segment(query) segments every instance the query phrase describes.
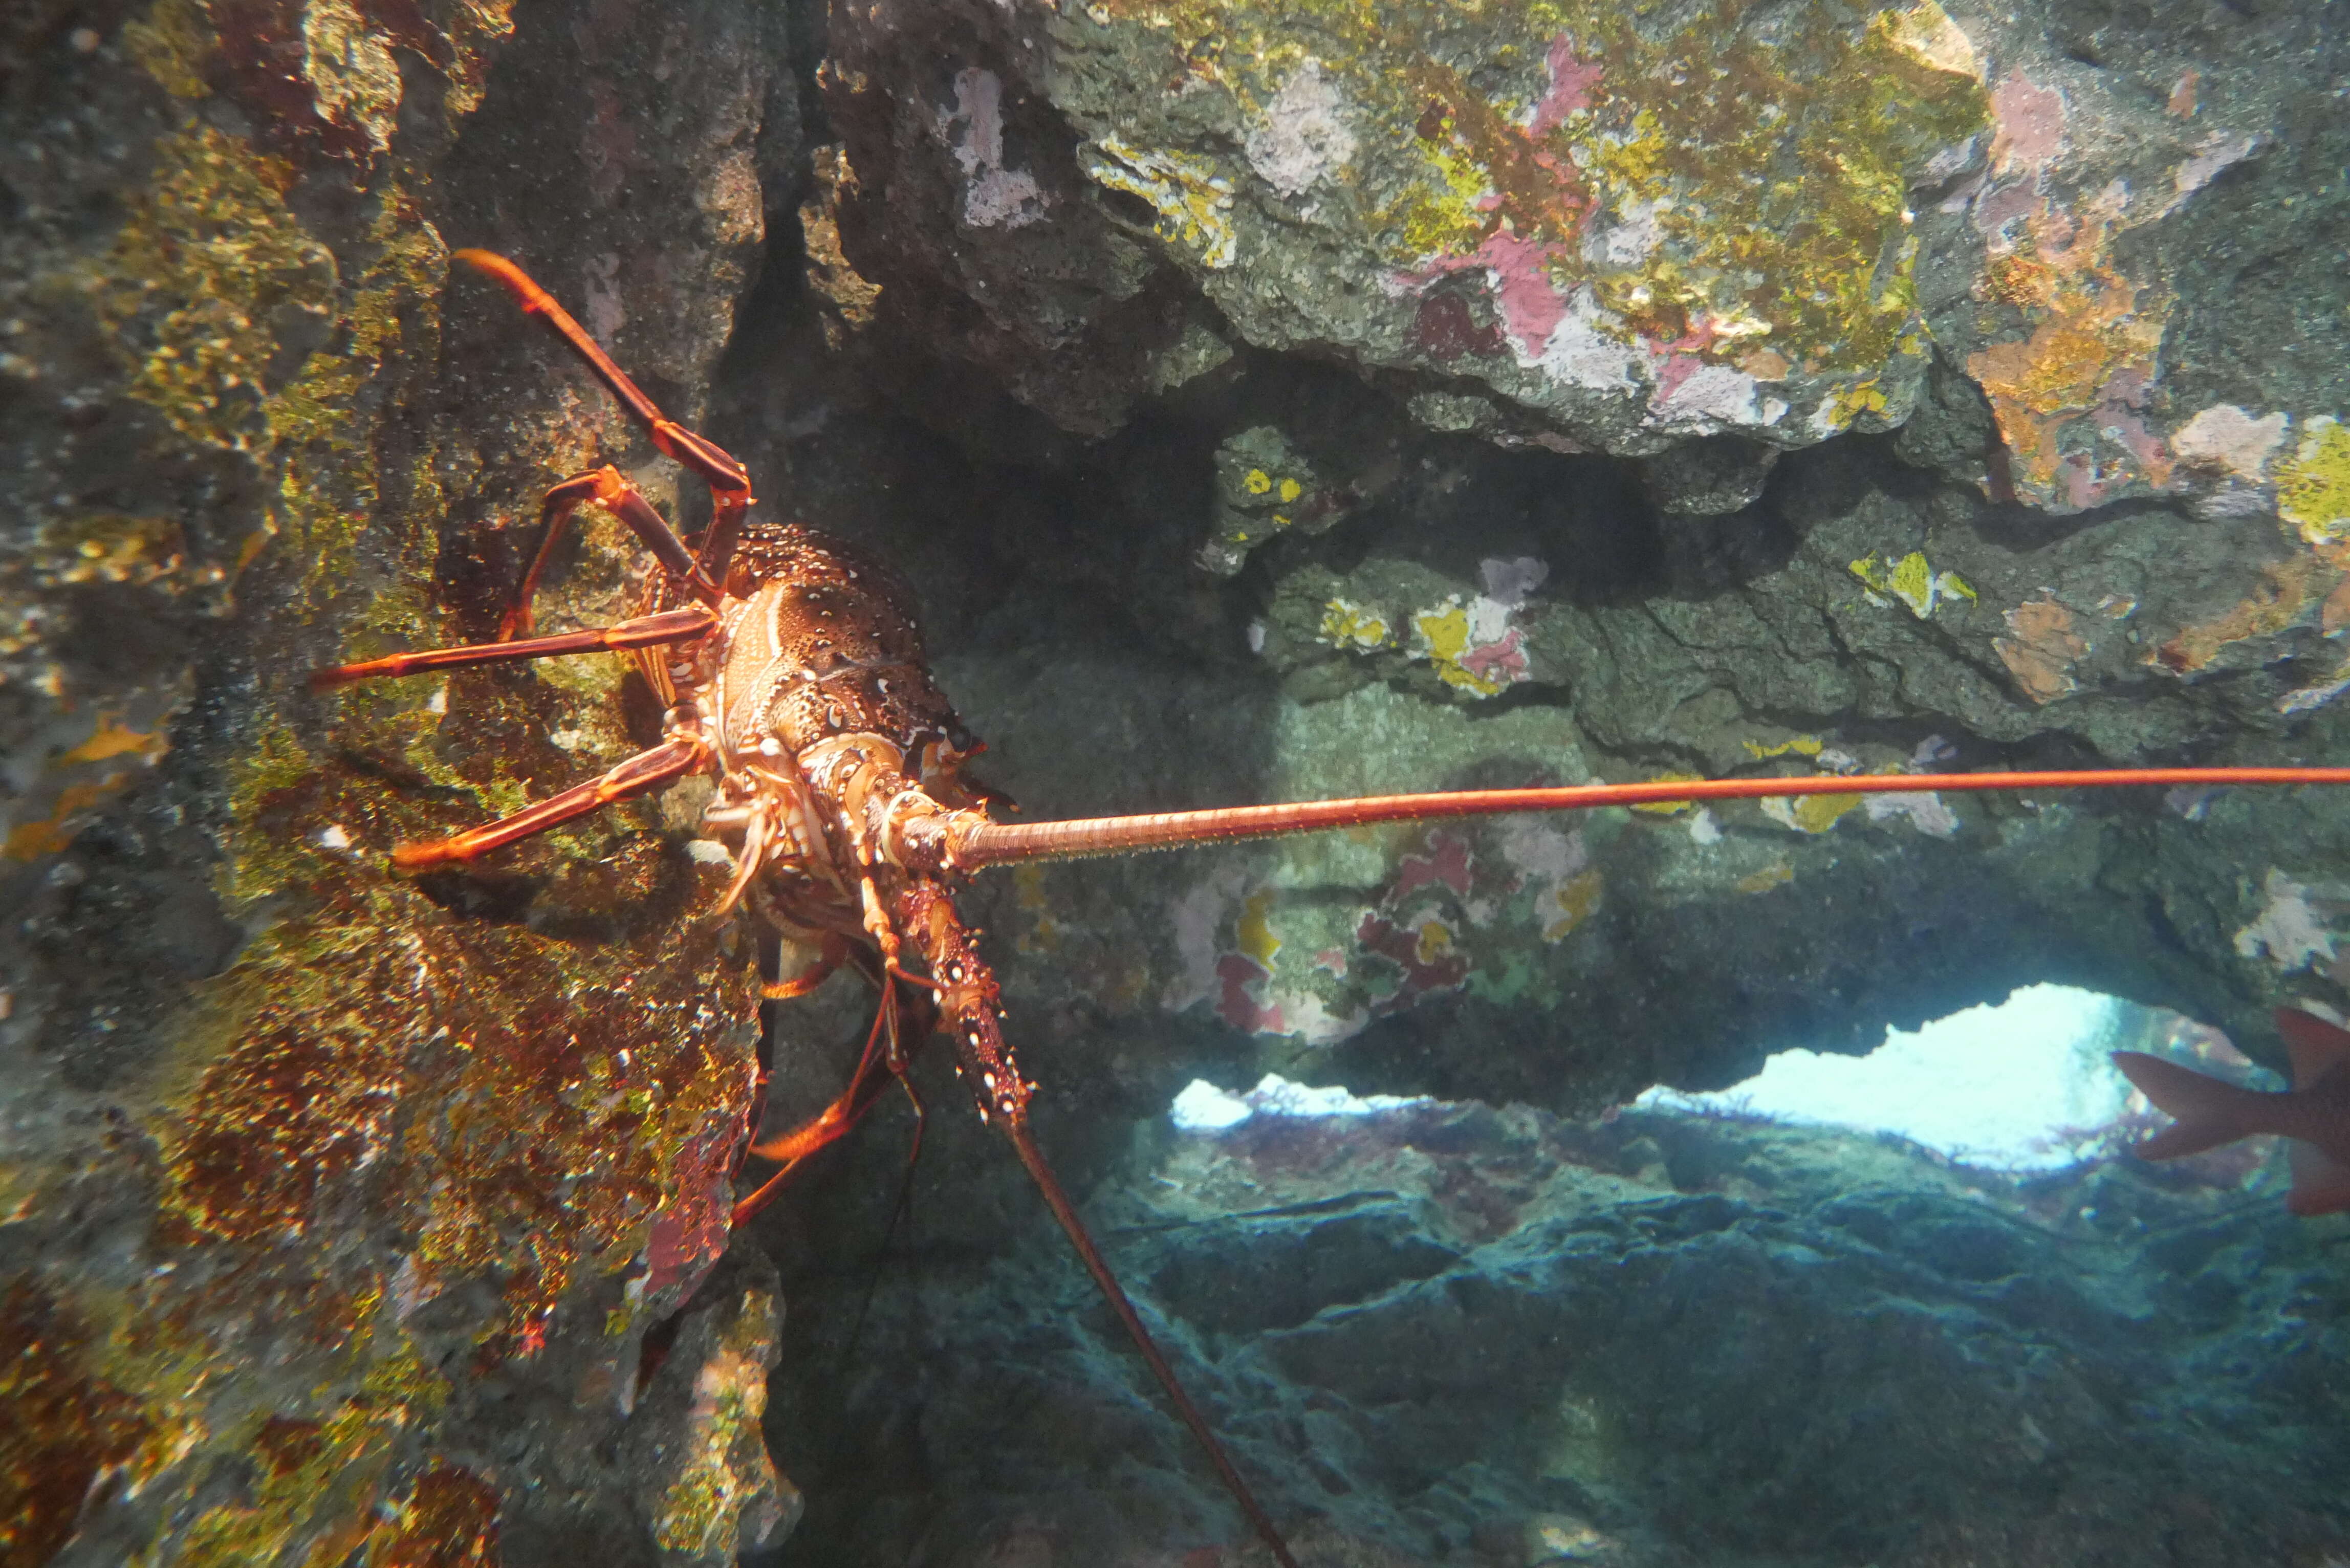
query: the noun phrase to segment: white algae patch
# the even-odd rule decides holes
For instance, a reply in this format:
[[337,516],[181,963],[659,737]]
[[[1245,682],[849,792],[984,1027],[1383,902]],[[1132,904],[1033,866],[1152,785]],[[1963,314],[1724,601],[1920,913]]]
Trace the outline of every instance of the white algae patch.
[[2288,971],[2309,967],[2320,960],[2331,963],[2336,955],[2335,942],[2322,916],[2309,902],[2310,889],[2272,867],[2266,875],[2263,888],[2265,904],[2258,919],[2236,933],[2234,950],[2246,959],[2264,955],[2280,969]]
[[1758,410],[1756,395],[1759,384],[1753,376],[1729,366],[1707,365],[1692,372],[1657,404],[1657,412],[1661,421],[1672,425],[1693,425],[1709,429],[1719,427],[1752,427],[1767,422]]
[[2170,446],[2180,460],[2192,466],[2220,469],[2256,484],[2264,476],[2271,457],[2285,440],[2289,417],[2279,411],[2256,419],[2236,405],[2221,403],[2202,410],[2171,435]]
[[1902,792],[1869,795],[1865,804],[1869,819],[1880,822],[1905,815],[1918,831],[1940,839],[1955,836],[1960,822],[1935,792]]
[[1565,312],[1546,339],[1537,363],[1555,381],[1595,390],[1632,389],[1639,385],[1637,377],[1644,363],[1632,348],[1605,329],[1614,320],[1596,303],[1589,288],[1578,287],[1567,300]]
[[968,67],[954,77],[955,109],[941,117],[938,133],[946,140],[967,178],[962,219],[970,227],[1017,228],[1045,217],[1047,201],[1031,173],[1004,167],[1001,80],[993,71]]
[[1357,143],[1343,115],[1343,101],[1338,84],[1324,71],[1320,62],[1309,59],[1265,105],[1263,114],[1245,137],[1244,149],[1252,167],[1281,195],[1296,198],[1319,182],[1336,176],[1354,157]]

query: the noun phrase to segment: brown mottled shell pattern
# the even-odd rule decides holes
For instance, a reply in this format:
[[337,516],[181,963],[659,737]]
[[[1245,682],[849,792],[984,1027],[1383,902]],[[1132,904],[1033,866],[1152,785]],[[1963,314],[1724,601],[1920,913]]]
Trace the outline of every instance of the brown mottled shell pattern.
[[718,715],[730,747],[754,747],[759,738],[773,734],[795,753],[836,734],[864,732],[885,736],[910,758],[929,741],[968,742],[967,732],[929,675],[910,589],[898,575],[846,543],[796,524],[753,524],[745,529],[726,583],[729,642],[720,674],[724,710]]

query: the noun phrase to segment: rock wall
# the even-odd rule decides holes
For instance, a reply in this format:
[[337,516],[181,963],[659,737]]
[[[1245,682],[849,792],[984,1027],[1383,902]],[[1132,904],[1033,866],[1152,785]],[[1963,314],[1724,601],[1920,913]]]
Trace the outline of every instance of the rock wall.
[[[726,1563],[792,1510],[755,1434],[780,1315],[772,1271],[750,1260],[711,1273],[724,1232],[726,1165],[752,1085],[742,958],[728,937],[689,920],[701,875],[650,811],[597,823],[476,880],[390,877],[388,846],[546,791],[634,750],[612,677],[467,676],[327,699],[307,691],[308,669],[392,647],[479,639],[491,627],[538,487],[603,452],[641,462],[639,438],[571,367],[524,332],[496,289],[450,280],[451,245],[489,245],[538,268],[682,417],[698,418],[799,137],[779,15],[768,6],[167,0],[9,8],[0,137],[10,149],[0,244],[6,765],[5,1157],[0,1197],[0,1560],[32,1563],[546,1562]],[[567,609],[614,600],[634,567],[608,532],[582,552]]]
[[[1036,818],[1363,793],[1673,774],[2338,757],[2345,518],[2333,431],[2346,400],[2337,114],[2342,48],[2305,8],[2133,16],[2103,6],[1771,8],[1227,4],[879,4],[833,15],[803,328],[741,349],[721,406],[807,514],[871,537],[920,582],[947,689],[995,751],[979,767]],[[1197,1073],[1239,1086],[1266,1070],[1373,1091],[1591,1110],[1656,1083],[1724,1085],[1786,1044],[1839,1049],[2045,979],[2181,1008],[2274,1059],[2266,1010],[2287,996],[2341,1002],[2342,812],[2326,795],[2233,794],[1827,803],[1393,832],[1007,873],[974,890],[1041,1099],[1040,1135],[1103,1225],[1135,1224],[1168,1169],[1121,1165],[1122,1139]],[[818,1180],[764,1231],[802,1297],[838,1304],[784,1380],[773,1432],[817,1499],[806,1561],[934,1552],[1046,1562],[1236,1542],[1241,1532],[1099,1341],[1063,1322],[1086,1309],[990,1139],[942,1130],[960,1096],[936,1080],[905,1262],[888,1251],[901,1144]],[[1243,1452],[1301,1511],[1368,1521],[1407,1480],[1455,1535],[1386,1521],[1317,1544],[1337,1562],[1597,1560],[1476,1535],[1466,1521],[1607,1511],[1440,1468],[1390,1390],[1336,1351],[1292,1385],[1170,1297],[1159,1298]],[[1952,1490],[1929,1542],[1849,1541],[1853,1562],[2091,1552],[2084,1492],[2005,1516],[2005,1481]],[[1582,1284],[1520,1279],[1419,1395],[1481,1412],[1511,1371],[1546,1365],[1559,1308]],[[1440,1288],[1368,1266],[1294,1332],[1399,1351],[1461,1325],[1461,1275]],[[1248,1272],[1294,1222],[1247,1220],[1198,1276]],[[1677,1471],[1700,1497],[1759,1456],[1728,1439]],[[1652,1397],[1734,1425],[1737,1403],[1696,1376]],[[845,992],[800,1015],[816,1045],[862,1030]],[[1801,1552],[1794,1500],[1786,1533],[1652,1551]],[[2127,1464],[2077,1424],[2044,1464]],[[904,1332],[847,1330],[867,1292]],[[1758,1262],[1758,1303],[1803,1277]],[[2193,1537],[2222,1562],[2235,1516]]]
[[[1,20],[0,398],[0,753],[7,786],[0,1292],[0,1555],[25,1561],[718,1562],[780,1533],[797,1505],[752,1439],[778,1329],[771,1246],[803,1286],[854,1249],[825,1217],[860,1201],[824,1180],[720,1262],[727,1158],[753,1086],[742,933],[697,917],[715,893],[684,801],[632,805],[461,875],[390,876],[388,846],[514,808],[627,755],[653,715],[604,660],[310,694],[316,665],[489,634],[545,484],[610,458],[691,525],[700,504],[588,379],[447,254],[479,244],[529,265],[664,405],[747,459],[767,504],[881,548],[920,586],[943,684],[994,750],[982,768],[1035,817],[1367,792],[1736,771],[2339,758],[2350,498],[2340,37],[2313,8],[1788,6],[879,0],[859,6],[617,0],[30,0]],[[2343,1002],[2344,814],[2321,794],[1811,802],[1423,829],[1006,873],[974,888],[1053,1149],[1083,1190],[1187,1077],[1263,1073],[1565,1111],[1737,1077],[1779,1046],[1841,1047],[2042,979],[2178,1007],[2268,1054],[2265,1010],[2288,995]],[[846,981],[777,1021],[785,1111],[834,1094],[867,1004]],[[1000,1148],[937,1130],[967,1261],[1024,1236]],[[600,520],[541,597],[550,627],[608,619],[645,566]],[[1213,1539],[1213,1519],[1181,1503],[1168,1538]]]
[[[737,384],[728,402],[809,514],[869,533],[924,581],[951,688],[998,751],[993,777],[1038,815],[1588,777],[2331,754],[2349,497],[2333,471],[2342,285],[2305,269],[2340,199],[2288,145],[2329,148],[2342,47],[2296,11],[2137,24],[2091,9],[1682,7],[1650,16],[1575,6],[883,4],[837,14],[821,84],[835,150],[803,217],[831,370]],[[1369,836],[1142,863],[1024,871],[993,898],[999,935],[1036,956],[1014,989],[1048,1018],[1213,1043],[1237,1029],[1265,1059],[1373,1086],[1579,1105],[1664,1079],[1721,1082],[1794,1041],[1866,1048],[1879,1031],[2049,978],[2179,1007],[2264,1043],[2264,1010],[2293,991],[2330,996],[2339,815],[2324,798],[1830,801]],[[840,420],[876,387],[922,432]]]

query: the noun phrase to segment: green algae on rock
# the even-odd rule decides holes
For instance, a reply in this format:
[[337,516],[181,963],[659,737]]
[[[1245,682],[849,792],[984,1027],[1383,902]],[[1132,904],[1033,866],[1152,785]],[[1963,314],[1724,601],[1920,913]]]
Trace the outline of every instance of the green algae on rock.
[[[687,1302],[723,1246],[729,1166],[754,1091],[747,955],[699,913],[715,890],[650,807],[553,839],[479,875],[401,879],[381,854],[629,749],[626,696],[609,672],[457,680],[321,703],[306,690],[307,668],[348,646],[447,640],[506,580],[496,517],[595,454],[619,456],[619,418],[537,362],[473,379],[448,360],[444,229],[550,244],[515,224],[482,167],[525,135],[574,165],[650,80],[646,51],[611,17],[605,35],[547,12],[519,58],[504,0],[158,0],[112,34],[52,40],[65,64],[0,113],[41,154],[3,246],[13,453],[0,492],[20,512],[27,544],[0,560],[13,780],[5,885],[26,906],[9,970],[0,1044],[25,1136],[0,1174],[0,1557],[58,1549],[192,1564],[514,1562],[548,1511],[597,1516],[617,1562],[731,1562],[743,1540],[778,1522],[777,1480],[737,1421],[703,1459],[699,1532],[689,1542],[658,1489],[629,1489],[660,1469],[650,1427],[690,1424],[691,1351],[639,1355],[654,1324]],[[677,288],[635,331],[688,404],[761,237],[753,143],[777,51],[748,49],[668,118],[643,171],[659,193],[601,228],[607,276],[658,265]],[[633,552],[591,530],[548,615],[600,614],[623,597]],[[739,1384],[772,1341],[772,1299],[733,1303],[721,1354]],[[499,1412],[536,1400],[578,1411],[574,1427],[517,1437]],[[645,1450],[631,1460],[608,1441],[641,1397]],[[538,56],[577,96],[551,111]],[[741,10],[704,18],[743,35],[772,25]]]
[[[1332,346],[1369,365],[1409,368],[1483,382],[1575,439],[1616,452],[1656,452],[1682,437],[1733,430],[1783,447],[1899,422],[1925,365],[1908,190],[1986,124],[1987,104],[1968,40],[1932,1],[1848,16],[1819,7],[1772,12],[1731,1],[1658,17],[1558,0],[1523,5],[1101,0],[1059,23],[1054,99],[1103,156],[1087,166],[1105,187],[1148,199],[1172,255],[1253,343]],[[1182,83],[1173,97],[1140,91],[1142,81]]]

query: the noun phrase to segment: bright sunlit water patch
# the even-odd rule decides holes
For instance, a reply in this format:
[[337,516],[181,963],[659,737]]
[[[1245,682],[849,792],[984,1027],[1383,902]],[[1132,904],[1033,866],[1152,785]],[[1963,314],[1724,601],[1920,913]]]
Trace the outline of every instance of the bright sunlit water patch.
[[2112,997],[2069,987],[2039,984],[2015,992],[2002,1004],[1979,1006],[1929,1023],[1914,1033],[1889,1030],[1884,1044],[1864,1058],[1794,1050],[1773,1055],[1760,1075],[1727,1090],[1693,1095],[1656,1087],[1635,1102],[1643,1108],[1705,1110],[1894,1133],[1973,1167],[2009,1171],[2055,1170],[2086,1158],[2103,1131],[2122,1115],[2130,1089],[2106,1054],[2121,1044],[2128,1009]]
[[1222,1132],[1258,1116],[1296,1118],[1360,1116],[1434,1104],[1425,1096],[1356,1096],[1341,1086],[1314,1087],[1301,1085],[1268,1073],[1253,1090],[1240,1096],[1196,1078],[1175,1098],[1170,1115],[1178,1131],[1200,1133]]

